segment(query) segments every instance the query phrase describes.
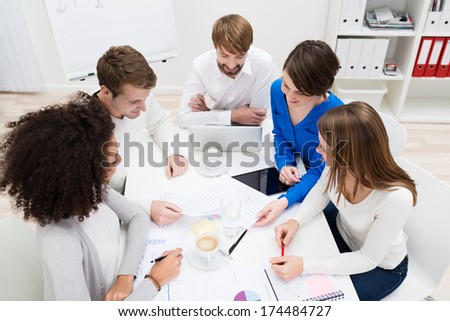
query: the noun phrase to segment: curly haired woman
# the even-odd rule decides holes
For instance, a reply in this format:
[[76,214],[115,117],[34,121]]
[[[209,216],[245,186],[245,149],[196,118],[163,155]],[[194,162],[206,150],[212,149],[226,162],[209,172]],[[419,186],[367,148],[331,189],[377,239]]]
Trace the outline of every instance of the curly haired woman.
[[[113,130],[114,126],[110,115],[98,99],[80,92],[66,104],[49,106],[23,116],[16,122],[6,123],[11,130],[6,136],[1,148],[2,154],[2,186],[15,201],[15,206],[24,211],[24,220],[31,220],[37,223],[37,239],[41,252],[45,283],[45,300],[151,300],[160,287],[178,275],[182,257],[180,248],[166,253],[167,257],[154,265],[144,281],[133,292],[133,283],[145,245],[149,226],[148,216],[124,197],[106,185],[115,171],[115,166],[120,162]],[[128,226],[126,249],[121,263],[119,261],[120,222]]]

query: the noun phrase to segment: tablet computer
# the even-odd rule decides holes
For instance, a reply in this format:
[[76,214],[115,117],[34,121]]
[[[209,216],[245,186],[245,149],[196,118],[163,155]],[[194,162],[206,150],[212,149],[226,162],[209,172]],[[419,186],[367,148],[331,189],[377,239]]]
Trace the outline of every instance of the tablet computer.
[[290,186],[286,185],[279,181],[279,173],[276,167],[267,168],[246,173],[238,175],[232,177],[237,180],[261,192],[266,195],[270,195],[285,192]]

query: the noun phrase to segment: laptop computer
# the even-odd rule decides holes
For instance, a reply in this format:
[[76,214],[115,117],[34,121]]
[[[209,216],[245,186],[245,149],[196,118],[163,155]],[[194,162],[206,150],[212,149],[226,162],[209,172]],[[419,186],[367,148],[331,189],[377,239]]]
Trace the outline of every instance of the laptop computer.
[[189,139],[190,146],[197,150],[205,151],[212,148],[225,152],[253,152],[261,150],[262,136],[262,126],[233,126],[211,125],[193,125],[188,127]]

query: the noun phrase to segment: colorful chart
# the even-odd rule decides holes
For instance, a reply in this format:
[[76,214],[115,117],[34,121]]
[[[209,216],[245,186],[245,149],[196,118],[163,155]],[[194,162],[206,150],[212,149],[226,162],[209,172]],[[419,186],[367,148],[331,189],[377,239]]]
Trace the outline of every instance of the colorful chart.
[[237,293],[235,297],[234,296],[234,301],[261,301],[261,299],[258,294],[250,290],[245,290],[243,291],[239,291],[241,292]]

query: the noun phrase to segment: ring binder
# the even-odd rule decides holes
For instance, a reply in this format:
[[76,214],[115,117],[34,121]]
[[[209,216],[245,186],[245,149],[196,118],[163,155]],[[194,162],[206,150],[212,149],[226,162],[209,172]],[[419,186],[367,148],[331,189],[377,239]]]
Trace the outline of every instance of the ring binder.
[[303,300],[304,301],[336,301],[344,299],[344,293],[340,290],[337,291],[322,295],[307,299]]

